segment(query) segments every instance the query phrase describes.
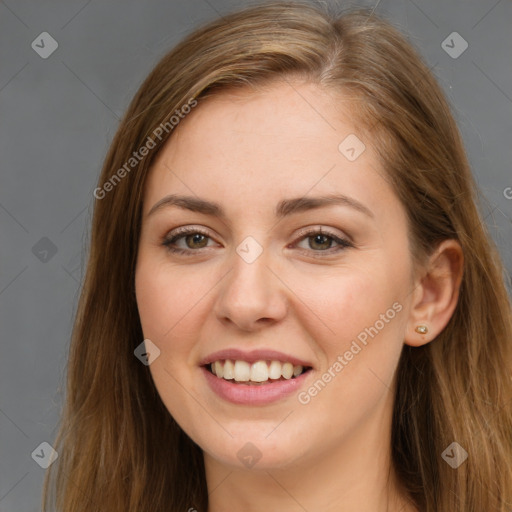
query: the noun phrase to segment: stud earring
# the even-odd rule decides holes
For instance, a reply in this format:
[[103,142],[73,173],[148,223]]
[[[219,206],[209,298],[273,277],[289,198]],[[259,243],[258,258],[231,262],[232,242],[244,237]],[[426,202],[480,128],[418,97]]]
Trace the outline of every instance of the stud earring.
[[428,331],[428,327],[425,325],[421,324],[417,326],[416,325],[415,330],[416,332],[422,334],[426,334]]

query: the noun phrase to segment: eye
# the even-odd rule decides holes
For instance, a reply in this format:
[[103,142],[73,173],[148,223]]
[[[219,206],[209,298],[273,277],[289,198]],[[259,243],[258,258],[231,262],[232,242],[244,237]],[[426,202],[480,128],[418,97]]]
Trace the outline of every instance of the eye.
[[[198,250],[209,247],[208,242],[211,238],[208,233],[197,228],[191,227],[179,228],[163,239],[162,244],[171,252],[175,254],[191,255]],[[300,234],[299,244],[307,240],[309,248],[304,249],[310,253],[324,253],[331,254],[339,252],[349,247],[355,246],[348,240],[328,231],[325,231],[320,228],[316,228],[302,231]],[[321,257],[323,254],[315,254],[315,257]],[[183,242],[182,246],[177,245],[181,242]],[[337,245],[333,248],[333,243]]]
[[[174,231],[172,235],[163,239],[162,245],[166,246],[169,251],[179,254],[191,254],[196,249],[201,249],[207,247],[207,243],[210,238],[208,233],[202,231],[197,228],[179,228]],[[183,240],[185,247],[181,247],[177,246],[177,242]]]
[[[339,252],[349,247],[354,247],[354,245],[348,240],[328,231],[325,231],[320,228],[316,228],[308,231],[303,231],[299,240],[299,242],[306,241],[308,246],[306,249],[310,249],[314,252],[327,252],[330,254]],[[333,247],[333,243],[337,244],[337,247]]]

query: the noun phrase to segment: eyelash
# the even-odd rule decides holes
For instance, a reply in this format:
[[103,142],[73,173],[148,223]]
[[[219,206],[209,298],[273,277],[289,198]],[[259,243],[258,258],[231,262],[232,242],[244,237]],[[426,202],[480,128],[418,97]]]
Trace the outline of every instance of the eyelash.
[[[316,257],[323,257],[323,254],[331,255],[355,246],[349,240],[341,238],[333,233],[318,228],[301,232],[300,237],[294,244],[315,235],[322,235],[328,238],[330,238],[339,245],[334,252],[331,248],[324,250],[310,250],[314,253],[321,253],[313,256]],[[208,238],[211,238],[209,234],[197,228],[182,228],[175,231],[172,237],[164,237],[161,244],[166,247],[168,251],[174,254],[178,254],[188,256],[192,256],[193,252],[198,252],[199,249],[184,249],[173,247],[171,246],[179,239],[191,234],[200,234]]]

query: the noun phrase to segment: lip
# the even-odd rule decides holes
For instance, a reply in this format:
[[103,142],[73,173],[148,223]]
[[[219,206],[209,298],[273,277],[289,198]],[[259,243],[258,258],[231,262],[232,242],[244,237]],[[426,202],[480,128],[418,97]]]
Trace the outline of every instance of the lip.
[[211,390],[222,399],[238,405],[248,405],[252,406],[269,404],[283,399],[298,391],[305,383],[306,379],[313,373],[311,369],[301,374],[300,376],[286,380],[281,380],[259,385],[251,385],[240,383],[236,383],[218,377],[212,373],[203,365],[200,369],[201,370]]
[[246,352],[235,348],[230,348],[215,352],[207,356],[199,362],[200,367],[216,361],[229,359],[233,361],[238,360],[246,361],[251,364],[258,361],[274,361],[289,362],[294,365],[300,365],[304,367],[308,367],[313,368],[313,365],[309,362],[300,359],[291,355],[285,354],[279,351],[263,349],[258,349]]

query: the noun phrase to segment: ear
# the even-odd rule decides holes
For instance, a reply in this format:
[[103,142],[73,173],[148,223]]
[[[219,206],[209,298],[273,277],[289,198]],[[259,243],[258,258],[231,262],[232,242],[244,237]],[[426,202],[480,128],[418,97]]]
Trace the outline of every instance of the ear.
[[[448,323],[454,311],[458,301],[460,285],[462,280],[464,259],[462,248],[456,240],[450,239],[442,241],[437,248],[429,258],[427,264],[423,267],[423,271],[414,284],[414,290],[410,313],[405,335],[405,344],[412,346],[421,346],[433,340],[441,333]],[[428,329],[426,333],[416,332],[417,326],[424,326]]]

